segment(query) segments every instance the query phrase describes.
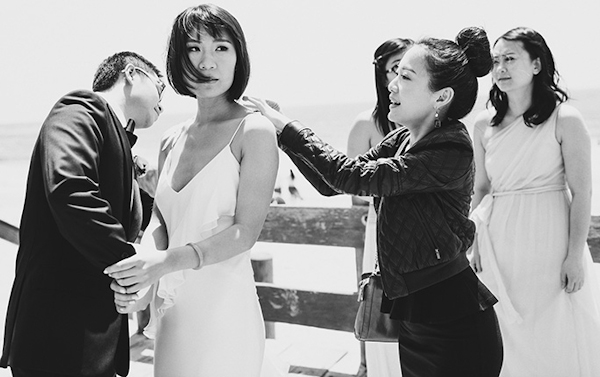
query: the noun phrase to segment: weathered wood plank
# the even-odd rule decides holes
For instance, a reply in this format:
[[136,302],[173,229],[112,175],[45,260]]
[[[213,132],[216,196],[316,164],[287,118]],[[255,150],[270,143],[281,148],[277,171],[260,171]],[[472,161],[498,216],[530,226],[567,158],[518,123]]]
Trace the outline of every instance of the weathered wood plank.
[[147,338],[144,334],[136,333],[130,337],[130,360],[133,361],[151,364],[153,363],[154,340]]
[[312,343],[308,344],[303,342],[296,342],[278,356],[280,358],[287,361],[290,364],[289,373],[314,376],[325,376],[333,366],[347,354],[347,350],[336,348],[326,348]]
[[364,234],[365,226],[362,219],[367,213],[367,207],[335,208],[272,206],[270,209],[259,239],[262,242],[268,242],[346,247],[362,247],[364,243]]
[[[362,236],[360,228],[364,233],[364,225],[362,225],[361,217],[366,215],[366,209],[359,207],[336,209],[325,208],[295,207],[272,206],[258,241],[267,242],[296,243],[350,247],[362,247]],[[587,241],[594,261],[600,264],[600,216],[592,216],[588,237]],[[17,227],[0,219],[0,238],[4,239],[15,244],[19,245],[19,231]],[[332,231],[336,229],[344,229],[346,233],[342,240],[332,239],[331,244],[326,236],[328,231]],[[336,216],[338,227],[327,226],[328,218]],[[318,227],[320,231],[309,230],[304,237],[303,229],[308,229]],[[286,219],[293,221],[287,226],[282,226]],[[303,219],[311,220],[313,225],[306,223],[302,224]],[[293,215],[298,210],[305,213],[302,215]],[[338,221],[346,218],[350,219],[350,222]]]
[[0,238],[4,239],[14,244],[18,245],[19,243],[19,229],[11,224],[8,223],[2,220],[0,220]]
[[265,321],[280,322],[349,332],[353,332],[355,318],[358,306],[357,293],[340,293],[309,291],[296,289],[282,288],[269,283],[256,283],[257,290]]
[[587,242],[589,246],[594,262],[600,263],[600,216],[592,216],[591,220],[590,229],[588,235]]

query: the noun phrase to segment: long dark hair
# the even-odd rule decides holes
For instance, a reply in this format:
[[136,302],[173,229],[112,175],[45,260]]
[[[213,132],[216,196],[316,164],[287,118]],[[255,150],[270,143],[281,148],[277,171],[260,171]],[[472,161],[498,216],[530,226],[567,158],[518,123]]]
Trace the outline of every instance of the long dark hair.
[[395,128],[388,118],[389,108],[390,103],[389,96],[389,91],[387,87],[387,75],[385,69],[387,63],[391,56],[405,51],[414,44],[412,39],[394,38],[388,40],[383,43],[375,50],[373,63],[375,68],[375,82],[377,97],[377,102],[372,113],[372,117],[377,128],[382,135],[386,135]]
[[203,4],[198,6],[188,8],[179,14],[175,19],[168,45],[167,60],[167,76],[170,84],[178,94],[195,97],[188,87],[186,79],[195,82],[205,82],[209,79],[200,73],[191,62],[188,55],[186,45],[189,39],[194,37],[200,30],[204,30],[213,37],[219,37],[227,33],[231,38],[236,52],[237,58],[233,82],[226,96],[231,101],[240,98],[247,86],[250,74],[250,64],[245,37],[242,29],[236,18],[224,9],[212,4]]
[[[536,31],[530,28],[524,27],[518,27],[508,31],[497,39],[494,45],[501,39],[508,41],[516,41],[520,42],[529,55],[532,60],[539,59],[541,68],[540,72],[533,77],[533,84],[532,101],[531,105],[523,115],[525,124],[530,127],[541,124],[548,119],[555,109],[558,103],[562,103],[568,100],[568,96],[566,92],[557,85],[561,77],[555,67],[553,56],[544,38]],[[489,102],[496,109],[496,113],[492,119],[491,126],[496,126],[500,124],[504,118],[508,110],[508,96],[503,92],[494,84],[490,90]]]

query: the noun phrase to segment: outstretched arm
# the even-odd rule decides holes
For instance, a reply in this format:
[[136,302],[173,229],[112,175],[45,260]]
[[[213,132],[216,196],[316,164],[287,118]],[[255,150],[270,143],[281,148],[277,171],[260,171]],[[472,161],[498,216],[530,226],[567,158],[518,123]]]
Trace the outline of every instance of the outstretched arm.
[[307,168],[301,171],[309,181],[323,182],[329,186],[331,192],[371,196],[391,196],[405,194],[454,190],[464,186],[464,180],[470,176],[473,162],[473,153],[471,141],[462,125],[456,123],[452,131],[442,131],[434,137],[439,137],[440,142],[421,145],[417,147],[418,143],[401,156],[394,155],[401,143],[409,137],[408,129],[401,128],[389,134],[382,142],[365,154],[353,159],[324,142],[309,129],[296,121],[289,122],[289,118],[268,107],[263,100],[252,99],[253,103],[269,118],[280,132],[279,141],[281,146],[299,168],[298,161]]
[[[283,149],[299,170],[311,184],[321,195],[330,196],[340,194],[340,192],[334,189],[331,184],[326,181],[323,177],[317,174],[311,174],[314,172],[313,168],[304,161],[301,156],[286,149]],[[259,110],[263,115],[269,119],[274,126],[278,134],[282,132],[286,125],[293,120],[282,113],[281,113],[278,105],[274,106],[269,103],[270,101],[253,97],[244,96],[244,100],[249,102]]]

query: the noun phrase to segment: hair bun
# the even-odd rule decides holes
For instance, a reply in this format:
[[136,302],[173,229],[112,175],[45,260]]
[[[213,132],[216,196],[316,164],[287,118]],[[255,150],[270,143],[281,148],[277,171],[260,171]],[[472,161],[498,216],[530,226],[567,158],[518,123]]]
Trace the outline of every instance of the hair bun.
[[468,63],[473,73],[478,77],[482,77],[488,74],[492,67],[492,61],[490,45],[487,35],[484,29],[477,27],[468,27],[459,32],[456,38],[456,42],[464,51],[468,59]]

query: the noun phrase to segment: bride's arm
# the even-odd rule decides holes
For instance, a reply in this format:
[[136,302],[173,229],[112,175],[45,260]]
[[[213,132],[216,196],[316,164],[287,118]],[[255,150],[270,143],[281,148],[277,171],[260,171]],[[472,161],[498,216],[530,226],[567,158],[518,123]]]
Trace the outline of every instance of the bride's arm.
[[258,238],[270,206],[278,165],[278,152],[275,132],[271,124],[264,117],[256,118],[244,125],[240,157],[240,176],[234,225],[202,241],[179,247],[169,248],[166,252],[146,249],[135,245],[137,254],[105,269],[105,273],[115,279],[120,287],[116,287],[118,293],[135,292],[149,286],[168,273],[185,269],[198,268],[223,261],[250,249]]
[[245,125],[241,148],[240,176],[234,225],[217,234],[194,244],[203,253],[205,265],[221,262],[249,249],[254,245],[260,233],[269,209],[278,168],[279,153],[277,147],[276,136],[272,125],[263,117],[250,117]]

